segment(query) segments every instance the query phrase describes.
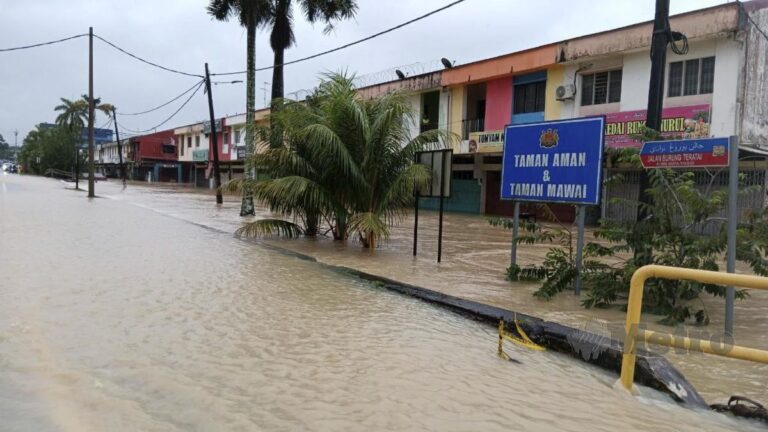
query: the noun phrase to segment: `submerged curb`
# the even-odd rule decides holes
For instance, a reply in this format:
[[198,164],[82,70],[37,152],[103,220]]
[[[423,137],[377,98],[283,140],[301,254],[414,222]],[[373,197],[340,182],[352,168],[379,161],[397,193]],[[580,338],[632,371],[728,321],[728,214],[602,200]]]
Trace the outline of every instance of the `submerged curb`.
[[[522,328],[535,342],[557,352],[566,354],[609,371],[620,374],[623,344],[613,339],[541,319],[533,316],[453,296],[347,267],[325,263],[310,255],[300,253],[268,241],[240,238],[285,255],[316,263],[332,270],[375,283],[386,289],[444,307],[468,317],[496,326],[500,318],[506,321],[519,320]],[[635,382],[655,389],[669,395],[675,400],[692,407],[709,409],[708,405],[695,389],[675,367],[664,358],[644,350],[638,350],[636,363]],[[148,207],[138,206],[214,232],[232,234],[225,230],[163,213]]]
[[[617,374],[620,374],[623,349],[623,343],[613,339],[525,314],[457,297],[343,266],[329,264],[321,261],[310,255],[300,253],[275,244],[261,241],[259,244],[278,252],[301,259],[315,262],[333,270],[374,283],[386,289],[444,307],[458,313],[496,326],[501,318],[506,321],[519,320],[522,328],[535,342],[553,351],[559,352]],[[670,396],[675,400],[692,407],[709,409],[707,403],[677,369],[664,357],[642,350],[638,350],[635,377],[635,382],[653,388]]]

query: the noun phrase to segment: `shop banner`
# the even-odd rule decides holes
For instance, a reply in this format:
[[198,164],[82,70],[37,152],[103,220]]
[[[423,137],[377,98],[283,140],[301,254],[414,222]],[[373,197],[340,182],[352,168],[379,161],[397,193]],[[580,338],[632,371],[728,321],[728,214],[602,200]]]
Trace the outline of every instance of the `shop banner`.
[[[705,138],[710,137],[710,104],[665,108],[662,112],[662,120],[661,129],[662,135],[666,138],[686,139]],[[641,128],[645,125],[647,110],[639,110],[606,114],[605,137],[605,146],[611,148],[638,147],[642,145],[631,136],[640,134]]]
[[496,130],[498,131],[474,132],[469,134],[468,153],[500,153],[503,151],[504,137],[504,130]]

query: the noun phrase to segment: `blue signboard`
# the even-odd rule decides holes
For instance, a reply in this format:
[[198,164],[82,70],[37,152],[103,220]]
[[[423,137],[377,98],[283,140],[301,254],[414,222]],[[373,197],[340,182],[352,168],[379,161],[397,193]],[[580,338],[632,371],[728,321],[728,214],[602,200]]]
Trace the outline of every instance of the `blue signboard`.
[[507,126],[505,135],[502,172],[501,199],[510,200],[595,205],[599,204],[604,136],[604,118],[600,117]]
[[668,141],[657,141],[644,143],[640,153],[642,165],[646,168],[673,168],[696,167],[725,167],[729,165],[729,138],[705,138],[703,139],[691,139]]

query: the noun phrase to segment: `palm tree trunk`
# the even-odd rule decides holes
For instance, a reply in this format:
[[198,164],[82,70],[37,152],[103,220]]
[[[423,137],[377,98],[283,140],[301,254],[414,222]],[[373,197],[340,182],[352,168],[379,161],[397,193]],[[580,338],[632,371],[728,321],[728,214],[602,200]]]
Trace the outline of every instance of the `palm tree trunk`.
[[[247,24],[247,72],[246,83],[247,91],[246,114],[246,131],[245,135],[246,151],[246,158],[244,166],[244,176],[246,180],[251,180],[255,179],[255,170],[252,159],[255,152],[255,45],[256,27],[251,16]],[[255,214],[254,204],[251,189],[246,185],[243,189],[243,195],[240,214],[242,216],[249,216]]]
[[282,99],[284,96],[284,72],[283,67],[285,50],[282,48],[273,48],[274,54],[273,73],[271,95],[272,100],[277,99]]
[[[282,100],[284,96],[284,75],[283,71],[284,55],[285,50],[282,48],[274,48],[274,62],[271,97],[272,99],[270,103],[271,112],[278,112],[282,107]],[[270,125],[270,148],[279,148],[282,144],[282,134],[275,122],[271,120]]]

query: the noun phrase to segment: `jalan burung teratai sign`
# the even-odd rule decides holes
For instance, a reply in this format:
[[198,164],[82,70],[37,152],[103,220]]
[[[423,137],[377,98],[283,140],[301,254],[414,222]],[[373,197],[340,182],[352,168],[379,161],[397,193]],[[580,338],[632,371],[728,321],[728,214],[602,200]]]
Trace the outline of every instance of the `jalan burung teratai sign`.
[[600,197],[602,160],[604,141],[604,118],[600,117],[587,118],[559,121],[507,126],[505,133],[502,173],[501,199],[506,200],[565,203],[580,205],[598,205]]

